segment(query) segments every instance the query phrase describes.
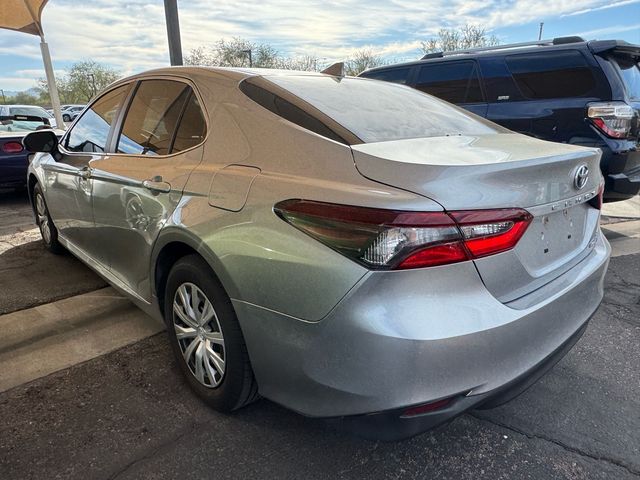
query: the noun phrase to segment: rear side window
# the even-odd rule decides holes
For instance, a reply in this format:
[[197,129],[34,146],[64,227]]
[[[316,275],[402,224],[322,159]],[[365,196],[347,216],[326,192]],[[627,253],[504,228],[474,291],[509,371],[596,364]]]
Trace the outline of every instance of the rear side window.
[[341,143],[348,143],[336,133],[328,127],[320,120],[283,98],[265,89],[254,84],[249,80],[245,80],[240,85],[240,90],[252,100],[273,113],[295,124],[320,135]]
[[479,74],[477,64],[472,61],[465,61],[461,62],[452,62],[429,64],[421,67],[415,87],[419,90],[455,104],[473,103],[482,102],[483,97],[480,85]]
[[530,99],[546,99],[588,96],[596,88],[596,82],[591,69],[583,55],[579,51],[549,52],[507,56],[505,61],[518,87],[524,96]]
[[206,123],[196,95],[192,92],[188,99],[177,130],[171,153],[183,151],[193,147],[197,145],[203,141],[206,134]]
[[172,141],[183,107],[191,92],[190,86],[180,82],[164,80],[143,80],[137,89],[127,112],[117,146],[117,153],[152,155],[165,155],[169,153]]
[[406,84],[411,70],[411,67],[405,68],[397,68],[393,69],[369,72],[364,72],[361,77],[384,81],[402,84]]
[[124,85],[110,91],[102,96],[85,111],[80,119],[73,127],[70,131],[67,137],[65,146],[69,151],[76,152],[94,152],[101,153],[105,152],[106,144],[111,126],[114,121],[119,108],[130,85]]

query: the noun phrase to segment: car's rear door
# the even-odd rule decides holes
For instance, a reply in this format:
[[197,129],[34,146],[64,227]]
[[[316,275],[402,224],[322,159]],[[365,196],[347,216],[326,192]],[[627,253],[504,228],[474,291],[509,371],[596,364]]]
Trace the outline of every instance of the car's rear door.
[[96,229],[106,249],[110,271],[133,293],[146,300],[150,298],[149,271],[151,250],[161,228],[177,206],[190,173],[201,162],[203,150],[202,144],[206,133],[206,115],[192,85],[182,80],[171,77],[140,80],[129,96],[128,106],[121,114],[113,141],[114,154],[106,158],[96,158],[90,162],[93,183],[93,207]]
[[43,163],[45,196],[50,214],[62,238],[97,261],[101,261],[100,243],[96,242],[92,208],[92,183],[88,166],[92,160],[102,159],[108,156],[108,145],[118,110],[123,103],[130,85],[122,85],[107,92],[95,101],[72,128],[63,137],[60,147],[60,156],[54,161]]
[[485,117],[487,112],[487,105],[480,80],[479,66],[475,60],[466,60],[426,63],[419,68],[413,87],[419,90],[460,106],[480,116]]

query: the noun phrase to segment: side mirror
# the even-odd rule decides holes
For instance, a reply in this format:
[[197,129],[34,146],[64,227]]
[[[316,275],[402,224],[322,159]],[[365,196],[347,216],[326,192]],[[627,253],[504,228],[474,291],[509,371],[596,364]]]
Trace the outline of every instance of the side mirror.
[[23,144],[26,150],[32,153],[42,152],[51,153],[57,151],[59,139],[52,130],[41,130],[28,133],[23,140]]

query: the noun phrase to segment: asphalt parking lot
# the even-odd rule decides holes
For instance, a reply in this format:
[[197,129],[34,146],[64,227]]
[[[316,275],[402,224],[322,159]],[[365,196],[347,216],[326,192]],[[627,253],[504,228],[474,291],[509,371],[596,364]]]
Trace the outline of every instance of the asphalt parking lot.
[[[605,281],[606,297],[581,341],[551,372],[513,402],[493,410],[471,412],[432,432],[398,443],[371,442],[348,435],[321,421],[303,418],[264,399],[234,414],[225,416],[208,409],[186,388],[172,359],[164,333],[153,335],[105,354],[0,392],[0,476],[1,480],[39,478],[126,479],[199,478],[390,478],[528,478],[640,479],[640,252],[640,238],[628,234],[640,228],[638,221],[605,226],[605,232],[617,251]],[[26,199],[18,194],[0,198],[0,323],[21,311],[103,287],[103,281],[70,256],[54,257],[43,250],[32,227]],[[12,355],[12,344],[0,344],[0,364]],[[50,361],[34,354],[33,362]]]

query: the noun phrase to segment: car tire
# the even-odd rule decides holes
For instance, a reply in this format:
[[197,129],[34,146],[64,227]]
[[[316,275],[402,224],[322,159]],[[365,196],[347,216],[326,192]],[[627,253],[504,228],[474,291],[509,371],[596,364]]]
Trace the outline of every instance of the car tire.
[[33,189],[33,206],[36,219],[36,223],[40,231],[43,242],[46,248],[51,252],[55,254],[62,254],[66,251],[58,239],[58,232],[50,216],[42,190],[39,184],[36,183]]
[[63,118],[62,116],[64,122],[68,122],[72,120],[70,119],[69,115],[65,114],[64,116],[63,114]]
[[229,412],[240,408],[259,398],[257,384],[254,377],[243,335],[230,299],[219,281],[206,262],[197,255],[189,255],[178,260],[169,273],[165,289],[164,316],[172,349],[180,369],[189,385],[205,402],[218,411]]

